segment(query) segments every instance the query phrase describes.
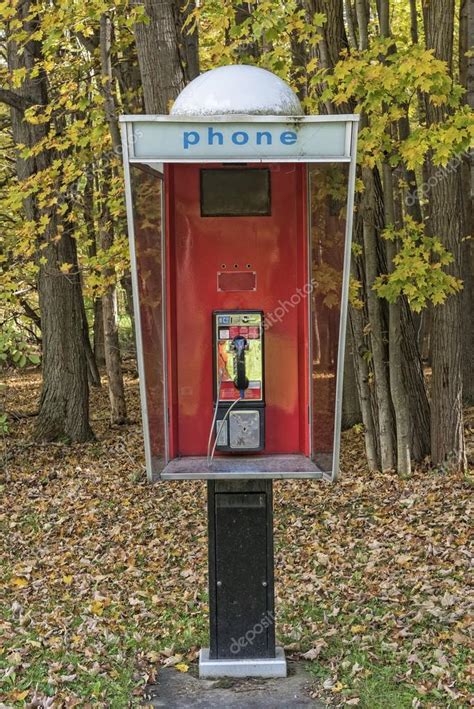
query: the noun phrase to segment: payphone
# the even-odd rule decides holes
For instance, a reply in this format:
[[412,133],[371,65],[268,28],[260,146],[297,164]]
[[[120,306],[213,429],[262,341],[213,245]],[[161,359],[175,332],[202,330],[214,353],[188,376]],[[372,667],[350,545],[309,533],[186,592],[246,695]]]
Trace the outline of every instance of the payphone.
[[263,315],[262,311],[241,310],[213,311],[213,324],[214,408],[213,426],[215,438],[214,450],[232,453],[257,452],[264,449],[264,384]]
[[297,96],[282,79],[256,66],[223,66],[199,76],[182,91],[168,116],[122,116],[124,164],[146,463],[150,480],[206,480],[208,485],[209,592],[210,644],[200,652],[200,677],[285,676],[284,652],[275,643],[272,508],[273,479],[336,479],[338,473],[344,353],[350,267],[352,217],[356,172],[357,115],[305,116]]

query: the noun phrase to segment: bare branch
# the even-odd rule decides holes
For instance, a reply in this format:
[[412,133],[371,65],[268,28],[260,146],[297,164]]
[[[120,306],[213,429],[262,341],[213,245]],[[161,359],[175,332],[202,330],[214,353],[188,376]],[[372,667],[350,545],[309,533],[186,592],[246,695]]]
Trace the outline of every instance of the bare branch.
[[23,113],[26,109],[36,104],[36,102],[30,98],[20,95],[15,92],[8,89],[0,88],[0,102],[4,103],[17,110]]

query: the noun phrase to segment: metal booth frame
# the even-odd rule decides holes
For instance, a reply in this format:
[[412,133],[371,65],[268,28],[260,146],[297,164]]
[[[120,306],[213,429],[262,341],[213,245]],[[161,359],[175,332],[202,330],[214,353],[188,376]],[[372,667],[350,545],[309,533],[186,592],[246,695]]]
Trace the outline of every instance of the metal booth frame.
[[[125,115],[120,117],[121,123],[126,205],[135,319],[136,348],[147,476],[150,481],[161,479],[195,479],[308,478],[335,481],[339,472],[344,358],[348,304],[356,165],[357,137],[359,115],[302,116],[230,115],[217,116]],[[163,179],[164,163],[240,163],[348,163],[345,235],[336,377],[334,432],[332,468],[330,473],[317,469],[306,471],[278,471],[273,472],[223,473],[203,470],[199,475],[174,475],[165,471],[170,462],[168,438],[169,423],[164,415],[165,437],[162,471],[157,472],[152,463],[140,308],[134,221],[134,210],[130,167],[136,163],[146,166]],[[216,155],[215,145],[211,150],[194,152],[195,143],[185,146],[178,143],[176,138],[183,131],[218,129],[222,131],[266,126],[304,136],[303,147],[284,143],[279,152],[260,145],[258,150],[246,146],[236,154],[235,145],[228,145]],[[166,303],[163,303],[163,341],[164,411],[168,411],[166,332]],[[160,234],[162,259],[161,278],[163,299],[166,295],[165,230],[164,224]],[[308,277],[311,278],[310,202],[308,198],[308,210],[306,227],[308,241]],[[331,153],[329,147],[337,131],[338,150]],[[309,351],[312,362],[314,344],[309,327]],[[314,404],[310,387],[310,422]],[[161,193],[163,222],[165,213],[164,204],[164,189]],[[311,316],[311,307],[308,301],[307,311],[308,323]],[[307,184],[308,195],[310,191],[310,180],[308,175]]]

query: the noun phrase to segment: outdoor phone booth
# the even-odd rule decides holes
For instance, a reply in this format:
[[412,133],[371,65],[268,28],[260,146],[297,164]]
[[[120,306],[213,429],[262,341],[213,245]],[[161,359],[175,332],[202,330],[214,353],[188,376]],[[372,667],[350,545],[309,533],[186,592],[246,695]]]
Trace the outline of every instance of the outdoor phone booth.
[[343,371],[357,131],[357,115],[304,116],[298,99],[288,85],[270,72],[251,66],[226,66],[203,74],[183,89],[168,116],[122,116],[124,162],[146,461],[149,480],[208,480],[210,647],[201,651],[200,676],[281,676],[287,674],[283,651],[275,646],[273,573],[272,480],[288,478],[336,479],[338,467]]

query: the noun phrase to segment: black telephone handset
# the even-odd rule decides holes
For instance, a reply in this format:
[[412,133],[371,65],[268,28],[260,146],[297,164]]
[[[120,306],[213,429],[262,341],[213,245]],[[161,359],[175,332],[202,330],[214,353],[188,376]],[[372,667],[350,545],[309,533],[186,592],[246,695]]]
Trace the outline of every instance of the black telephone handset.
[[[213,312],[212,326],[213,338],[214,401],[215,405],[208,445],[208,460],[211,465],[214,452],[239,454],[244,453],[256,453],[264,450],[265,446],[264,349],[264,328],[263,312],[258,310],[237,310],[217,310]],[[212,445],[212,434],[216,438]]]
[[245,351],[249,349],[248,343],[246,338],[240,335],[234,337],[230,345],[231,352],[233,352],[235,364],[235,369],[236,375],[234,379],[234,385],[239,391],[243,399],[243,391],[249,387],[249,381],[246,374]]

